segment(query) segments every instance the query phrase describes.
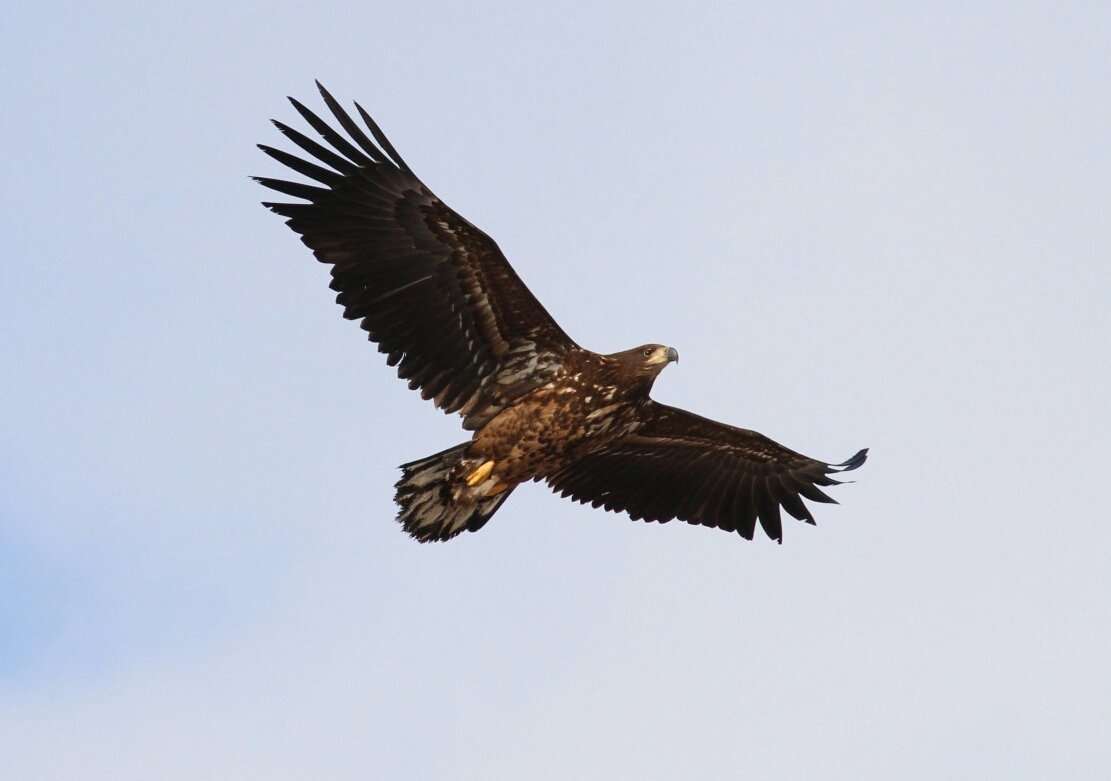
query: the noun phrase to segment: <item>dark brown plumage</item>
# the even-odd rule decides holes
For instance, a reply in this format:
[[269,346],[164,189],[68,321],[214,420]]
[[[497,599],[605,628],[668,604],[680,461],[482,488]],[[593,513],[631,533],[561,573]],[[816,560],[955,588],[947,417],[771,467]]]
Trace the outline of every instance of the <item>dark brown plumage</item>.
[[682,520],[753,537],[757,521],[771,538],[782,541],[781,506],[794,518],[815,523],[803,500],[834,502],[819,488],[839,483],[829,475],[861,466],[866,450],[835,466],[800,455],[755,432],[729,426],[651,401],[648,394],[661,369],[679,357],[675,349],[651,344],[606,356],[584,350],[569,338],[520,280],[493,240],[440,201],[412,172],[366,112],[355,105],[373,140],[318,83],[324,101],[349,140],[291,97],[293,106],[331,149],[276,121],[275,126],[315,162],[264,145],[259,148],[315,184],[258,177],[259,183],[304,202],[263,204],[284,217],[320,261],[332,265],[332,286],[347,318],[357,319],[409,385],[446,412],[459,412],[473,439],[403,467],[396,496],[404,529],[419,541],[444,540],[481,527],[521,482],[542,479],[564,496],[648,521]]

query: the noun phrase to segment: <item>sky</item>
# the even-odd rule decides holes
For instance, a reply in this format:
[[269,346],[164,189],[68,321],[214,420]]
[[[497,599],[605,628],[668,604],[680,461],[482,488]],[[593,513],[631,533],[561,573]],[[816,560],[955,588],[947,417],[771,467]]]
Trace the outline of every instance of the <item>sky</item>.
[[[0,31],[3,261],[0,265],[0,744],[6,779],[412,778],[1101,779],[1111,774],[1111,533],[1101,481],[1111,466],[1111,268],[1111,13],[1105,3],[604,3],[233,3],[196,6],[111,2],[12,6]],[[327,271],[260,202],[268,194],[248,178],[281,171],[253,145],[283,145],[269,118],[303,127],[285,95],[321,107],[312,80],[369,109],[419,176],[452,207],[494,237],[526,283],[576,342],[605,353],[650,341],[676,346],[684,358],[655,383],[655,399],[765,434],[826,462],[870,446],[871,457],[811,526],[791,522],[780,545],[679,523],[645,525],[523,486],[480,533],[419,546],[393,521],[396,466],[465,440],[458,423],[412,393],[332,301]]]

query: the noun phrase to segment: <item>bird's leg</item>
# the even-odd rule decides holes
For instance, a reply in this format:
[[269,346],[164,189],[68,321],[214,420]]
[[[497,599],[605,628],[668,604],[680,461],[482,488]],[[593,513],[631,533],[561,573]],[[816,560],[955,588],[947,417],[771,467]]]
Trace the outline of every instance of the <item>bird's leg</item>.
[[465,479],[468,486],[473,487],[481,483],[488,478],[494,468],[495,462],[492,460],[488,460],[469,474]]

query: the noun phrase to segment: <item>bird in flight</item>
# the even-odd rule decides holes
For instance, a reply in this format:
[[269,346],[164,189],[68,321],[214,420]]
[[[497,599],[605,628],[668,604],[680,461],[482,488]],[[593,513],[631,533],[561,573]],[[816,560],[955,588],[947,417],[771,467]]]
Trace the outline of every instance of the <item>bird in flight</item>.
[[734,427],[653,401],[648,394],[661,371],[679,357],[675,348],[651,343],[613,354],[596,354],[574,343],[527,288],[492,239],[445,204],[420,181],[361,105],[354,104],[366,130],[317,82],[324,103],[345,135],[292,97],[290,103],[327,146],[276,120],[275,126],[304,156],[259,144],[261,150],[313,184],[255,176],[258,183],[299,201],[263,203],[282,217],[321,262],[331,266],[332,286],[346,318],[358,321],[403,380],[446,413],[458,412],[471,439],[434,455],[402,465],[395,496],[403,529],[420,542],[445,540],[482,527],[521,482],[542,480],[564,497],[650,522],[685,521],[753,538],[757,522],[770,538],[782,542],[781,508],[797,520],[816,522],[805,501],[835,503],[821,488],[840,483],[830,475],[859,468],[866,460],[866,448],[841,464],[828,464],[799,454],[754,431]]

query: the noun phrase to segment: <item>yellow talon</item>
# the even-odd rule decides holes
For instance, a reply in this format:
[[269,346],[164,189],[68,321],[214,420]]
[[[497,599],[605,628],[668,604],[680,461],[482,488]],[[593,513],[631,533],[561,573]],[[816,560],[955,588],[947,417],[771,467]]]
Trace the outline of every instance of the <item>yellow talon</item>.
[[503,492],[509,487],[508,484],[499,482],[498,484],[494,486],[486,492],[486,497],[492,497],[497,495]]
[[473,487],[481,483],[488,478],[492,471],[495,464],[493,460],[488,460],[469,474],[466,478],[466,482],[468,486]]

